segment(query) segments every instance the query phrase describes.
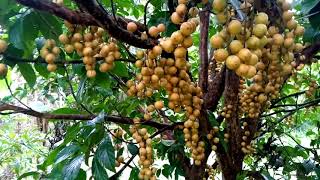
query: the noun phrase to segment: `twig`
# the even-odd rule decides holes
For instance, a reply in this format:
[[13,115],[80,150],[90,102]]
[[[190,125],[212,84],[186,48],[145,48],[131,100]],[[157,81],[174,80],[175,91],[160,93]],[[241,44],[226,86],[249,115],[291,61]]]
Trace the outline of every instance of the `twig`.
[[5,79],[5,83],[7,87],[7,88],[9,91],[12,97],[15,99],[21,104],[30,110],[34,110],[32,108],[28,106],[24,103],[18,98],[14,95],[12,90],[8,82],[7,77],[3,78]]
[[113,0],[110,0],[111,4],[112,12],[114,20],[114,22],[115,20],[118,25],[119,25],[118,20],[117,22],[116,14],[114,6],[114,4]]
[[67,68],[64,66],[65,71],[66,73],[67,83],[68,83],[70,87],[71,93],[77,104],[78,104],[86,111],[90,114],[93,115],[93,113],[84,106],[78,99],[75,94],[74,90],[72,86],[71,81]]
[[[145,7],[144,8],[144,26],[147,27],[147,9],[148,5],[151,1],[152,0],[148,0],[146,3]],[[145,32],[148,34],[148,31]]]
[[129,165],[134,159],[135,158],[137,154],[133,155],[131,157],[124,165],[120,170],[109,178],[111,180],[116,180],[121,174]]

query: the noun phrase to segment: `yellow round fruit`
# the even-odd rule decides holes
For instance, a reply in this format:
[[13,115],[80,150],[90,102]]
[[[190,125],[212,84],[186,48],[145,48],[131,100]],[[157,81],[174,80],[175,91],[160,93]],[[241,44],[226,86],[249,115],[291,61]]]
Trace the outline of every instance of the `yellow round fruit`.
[[160,44],[163,49],[164,50],[169,53],[170,53],[174,50],[174,46],[172,40],[171,39],[168,39],[160,41]]
[[255,24],[263,24],[267,25],[268,23],[268,15],[266,13],[262,12],[261,12],[257,14],[254,21],[255,21]]
[[166,26],[165,25],[161,23],[162,24],[158,24],[157,28],[159,32],[165,32],[166,28]]
[[229,48],[232,54],[236,54],[237,53],[242,49],[243,49],[243,43],[241,41],[237,40],[233,40],[229,45]]
[[186,14],[187,10],[187,6],[184,4],[180,4],[176,7],[176,11],[180,16],[184,16]]
[[282,74],[283,72],[284,75],[288,75],[292,73],[292,69],[293,69],[291,65],[292,64],[284,64],[282,68],[283,68]]
[[177,47],[174,52],[175,59],[176,58],[184,58],[185,57],[187,52],[186,48],[185,48],[181,46],[179,47]]
[[88,78],[94,78],[96,75],[96,71],[94,70],[88,70],[86,74]]
[[59,41],[63,44],[65,44],[69,43],[69,39],[67,35],[65,34],[61,34],[59,37]]
[[194,28],[192,23],[188,22],[183,22],[185,23],[182,23],[180,27],[180,31],[184,36],[188,36],[192,34],[195,29]]
[[284,11],[282,17],[284,21],[288,21],[292,19],[293,15],[293,12],[289,11]]
[[181,45],[186,48],[188,48],[192,46],[193,45],[193,41],[192,36],[188,36],[186,37],[185,37]]
[[248,61],[248,65],[250,65],[254,66],[258,63],[259,59],[257,55],[253,53],[252,54],[250,60]]
[[284,37],[280,34],[276,34],[274,35],[273,36],[273,41],[275,45],[277,45],[281,46],[284,42]]
[[218,23],[223,24],[225,24],[229,19],[229,15],[224,12],[220,12],[222,13],[217,13],[216,15],[216,19]]
[[210,38],[210,43],[212,47],[217,49],[218,48],[222,48],[224,45],[224,41],[222,37],[218,35],[215,35]]
[[226,62],[227,69],[228,68],[231,70],[235,70],[240,66],[241,62],[239,58],[235,55],[229,55],[231,56],[227,57]]
[[255,49],[259,47],[260,45],[260,39],[255,36],[251,36],[246,42],[246,46],[251,49]]
[[172,41],[172,43],[177,44],[183,43],[182,42],[184,38],[181,32],[180,31],[176,31],[172,33],[170,38]]
[[227,4],[226,0],[214,0],[212,4],[212,7],[215,12],[220,12],[224,11],[227,5]]
[[272,26],[271,25],[268,29],[268,33],[271,37],[272,36],[278,33],[279,31],[278,27]]
[[287,38],[284,40],[284,44],[283,44],[285,48],[289,48],[293,46],[294,42],[293,38]]
[[242,25],[240,21],[236,20],[232,20],[228,25],[228,32],[232,35],[236,35],[240,33],[241,31],[241,29]]
[[149,35],[153,37],[157,37],[159,32],[157,28],[155,26],[151,26],[148,31]]
[[193,7],[189,9],[188,15],[191,17],[196,17],[198,15],[199,11],[200,10],[196,7]]
[[249,62],[252,55],[251,51],[249,49],[245,48],[241,49],[237,54],[237,55],[240,59],[241,61],[245,63]]
[[238,76],[245,77],[247,74],[249,69],[249,65],[244,64],[240,64],[240,66],[235,70],[237,71],[235,71]]
[[223,62],[227,59],[228,55],[229,55],[227,50],[225,49],[218,49],[214,51],[214,59],[218,62]]
[[159,110],[163,108],[164,106],[164,105],[163,101],[156,101],[154,105],[156,109],[160,109]]
[[136,24],[137,23],[131,22],[130,21],[127,25],[127,30],[131,32],[133,32],[137,31],[137,27],[138,28]]
[[47,66],[47,70],[50,72],[54,72],[57,68],[57,65],[53,64],[48,64]]
[[175,13],[172,13],[171,18],[172,23],[176,24],[180,24],[183,20],[181,16],[180,18],[180,16],[177,12],[173,12]]
[[68,53],[72,53],[74,51],[74,47],[72,45],[68,44],[66,44],[65,47],[65,51]]
[[113,67],[113,65],[108,63],[102,63],[99,68],[100,72],[106,72],[112,69]]
[[289,2],[285,1],[282,3],[282,9],[285,11],[287,11],[291,9],[291,6]]
[[286,25],[288,29],[292,30],[296,28],[297,26],[297,21],[293,19],[289,20],[291,21],[288,21]]
[[6,41],[0,39],[0,53],[1,53],[5,52],[8,46],[6,42]]
[[253,28],[253,34],[258,37],[260,38],[264,36],[267,32],[267,26],[264,24],[256,24]]
[[250,79],[256,75],[256,71],[257,72],[255,67],[250,65],[249,64],[249,68],[247,74],[244,76],[249,79]]
[[298,36],[302,36],[303,35],[305,30],[303,26],[297,25],[296,30],[295,28],[294,34]]
[[50,53],[46,55],[45,60],[47,63],[51,64],[55,61],[56,57],[54,54]]
[[0,76],[5,76],[7,73],[7,66],[5,64],[1,63],[0,64]]

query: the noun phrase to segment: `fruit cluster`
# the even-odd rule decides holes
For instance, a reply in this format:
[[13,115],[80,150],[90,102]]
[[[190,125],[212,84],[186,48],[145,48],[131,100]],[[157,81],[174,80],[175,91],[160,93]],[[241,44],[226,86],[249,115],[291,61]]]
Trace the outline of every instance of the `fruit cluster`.
[[130,133],[132,133],[132,136],[136,141],[139,145],[139,159],[138,163],[142,168],[140,171],[139,175],[139,179],[147,179],[154,180],[156,179],[155,172],[156,174],[156,169],[152,167],[153,160],[152,153],[153,155],[152,144],[152,139],[149,138],[149,135],[146,128],[140,128],[140,123],[141,123],[139,118],[135,118],[134,120],[134,124],[130,129]]
[[[0,63],[0,77],[3,76],[5,76],[7,74],[8,68],[7,70],[7,65],[2,63]],[[6,41],[5,41],[1,39],[0,40],[0,54],[4,53],[7,49],[8,45],[7,45]]]
[[[189,75],[190,64],[187,60],[187,49],[193,45],[193,41],[191,35],[196,29],[199,23],[197,18],[191,18],[185,22],[184,21],[188,11],[186,5],[187,1],[179,1],[180,3],[171,17],[172,22],[180,25],[180,30],[173,32],[170,38],[162,39],[160,40],[160,44],[153,47],[145,52],[141,51],[137,51],[136,56],[138,59],[135,64],[140,71],[135,80],[131,80],[127,82],[128,90],[127,94],[130,96],[147,97],[151,97],[154,92],[160,90],[161,88],[166,90],[169,101],[167,106],[175,112],[178,113],[184,110],[188,119],[184,122],[184,130],[183,130],[187,146],[191,148],[192,156],[195,160],[195,164],[199,165],[204,157],[204,142],[199,140],[200,138],[198,134],[199,122],[198,118],[200,114],[202,102],[202,89],[192,82]],[[151,113],[155,111],[155,109],[161,110],[164,106],[163,101],[158,101],[147,107],[147,111],[144,116],[145,121],[151,119]],[[156,27],[154,26],[149,29],[148,34],[153,37],[157,37],[159,33],[165,30],[165,26],[161,24]],[[136,29],[136,26],[132,24],[126,28],[133,33]],[[188,12],[190,16],[198,10],[194,8]],[[164,52],[173,56],[166,57],[162,56]]]
[[51,72],[55,71],[57,69],[57,65],[54,63],[57,58],[59,55],[61,51],[59,47],[56,46],[56,44],[55,40],[51,39],[47,39],[45,43],[41,50],[40,51],[40,56],[48,63],[47,68],[48,71]]
[[309,97],[313,96],[313,95],[316,91],[318,87],[318,85],[316,81],[315,80],[311,80],[308,90],[306,91],[306,95]]

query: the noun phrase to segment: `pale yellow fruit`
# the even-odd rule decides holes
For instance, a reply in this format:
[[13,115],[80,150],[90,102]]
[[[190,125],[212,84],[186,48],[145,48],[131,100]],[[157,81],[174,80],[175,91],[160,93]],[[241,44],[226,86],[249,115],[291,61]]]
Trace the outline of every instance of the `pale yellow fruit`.
[[243,43],[241,41],[237,40],[233,40],[229,45],[229,48],[232,54],[236,54],[237,53],[242,49],[243,49]]
[[228,32],[232,35],[236,35],[240,33],[241,32],[241,28],[242,26],[240,21],[236,20],[232,20],[228,25]]
[[94,78],[96,75],[96,71],[94,70],[88,70],[86,74],[88,78]]
[[249,79],[250,79],[256,75],[256,71],[257,72],[255,67],[253,66],[249,66],[249,68],[247,74],[244,76]]
[[215,12],[221,12],[226,9],[227,4],[226,0],[214,0],[212,4],[212,7]]
[[235,71],[238,76],[245,77],[247,74],[249,69],[249,65],[244,64],[240,64],[240,66],[235,70],[237,71]]
[[251,51],[249,49],[245,48],[244,48],[240,50],[237,55],[240,59],[241,61],[245,63],[249,61],[252,55]]
[[162,24],[158,24],[157,28],[159,32],[165,32],[166,28],[166,26],[165,25],[161,23]]
[[218,23],[222,24],[226,23],[229,19],[229,15],[227,13],[223,12],[219,13],[216,14],[216,19]]
[[273,35],[273,40],[274,44],[279,45],[279,46],[283,44],[284,42],[284,37],[280,34],[277,34]]
[[171,18],[172,23],[176,24],[180,24],[183,20],[181,16],[180,18],[180,16],[177,12],[173,12],[175,13],[172,13]]
[[131,22],[130,21],[127,25],[127,30],[131,32],[133,32],[137,31],[137,27],[138,28],[136,24],[137,23]]
[[248,65],[252,65],[253,66],[257,64],[259,60],[258,56],[256,54],[252,53],[250,60],[248,61]]
[[1,63],[0,64],[0,76],[5,76],[7,73],[7,66],[5,64]]
[[264,36],[267,32],[267,26],[264,24],[256,24],[253,28],[253,34],[258,37],[260,38]]
[[292,30],[296,28],[297,26],[297,21],[293,19],[289,20],[291,21],[288,21],[286,25],[288,29]]
[[222,37],[218,35],[215,35],[210,38],[210,43],[213,48],[222,48],[224,45],[224,41]]
[[302,36],[303,35],[305,30],[303,26],[297,25],[296,30],[295,28],[294,34],[298,36]]
[[219,62],[223,62],[227,59],[228,55],[229,55],[227,50],[225,49],[218,49],[214,51],[214,59]]
[[53,64],[48,64],[47,66],[47,70],[50,72],[54,72],[57,68],[57,65]]
[[165,106],[164,105],[163,101],[156,101],[154,105],[156,109],[161,109]]
[[256,24],[263,24],[267,25],[268,23],[268,15],[265,13],[261,12],[257,14],[254,21],[255,21]]
[[236,56],[234,55],[230,55],[226,60],[226,64],[227,68],[229,68],[231,70],[235,70],[239,67],[241,63],[240,59]]
[[259,47],[260,45],[260,39],[255,36],[251,36],[246,42],[247,47],[251,49],[255,49]]
[[187,10],[187,6],[184,4],[180,4],[176,7],[176,11],[180,16],[184,16],[186,14]]
[[284,21],[288,21],[292,19],[293,15],[293,12],[289,11],[285,11],[285,13],[284,11],[282,17]]
[[59,41],[63,44],[65,44],[69,43],[69,39],[67,35],[65,34],[61,34],[59,37]]

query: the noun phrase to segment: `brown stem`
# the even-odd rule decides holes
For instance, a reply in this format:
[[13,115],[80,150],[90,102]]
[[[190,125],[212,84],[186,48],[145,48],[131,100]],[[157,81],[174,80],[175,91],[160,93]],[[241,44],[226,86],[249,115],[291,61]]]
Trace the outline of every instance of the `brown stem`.
[[[89,121],[97,117],[97,115],[77,114],[54,114],[42,112],[34,111],[36,110],[31,110],[21,107],[4,103],[5,104],[0,104],[0,112],[5,111],[12,111],[16,113],[20,113],[32,116],[46,119],[65,120],[76,120]],[[134,124],[133,119],[127,117],[123,117],[111,115],[109,115],[104,117],[105,121],[120,124]],[[143,124],[144,125],[150,126],[158,129],[162,129],[166,128],[166,130],[171,130],[175,128],[177,126],[173,125],[169,125],[160,123],[153,121],[147,121],[143,122]]]
[[209,65],[208,52],[208,32],[210,16],[210,12],[207,10],[205,9],[210,8],[210,4],[209,2],[206,6],[206,8],[199,13],[200,19],[200,50],[199,48],[200,54],[200,61],[199,80],[199,85],[205,94],[206,90],[207,92],[208,78],[208,69]]

